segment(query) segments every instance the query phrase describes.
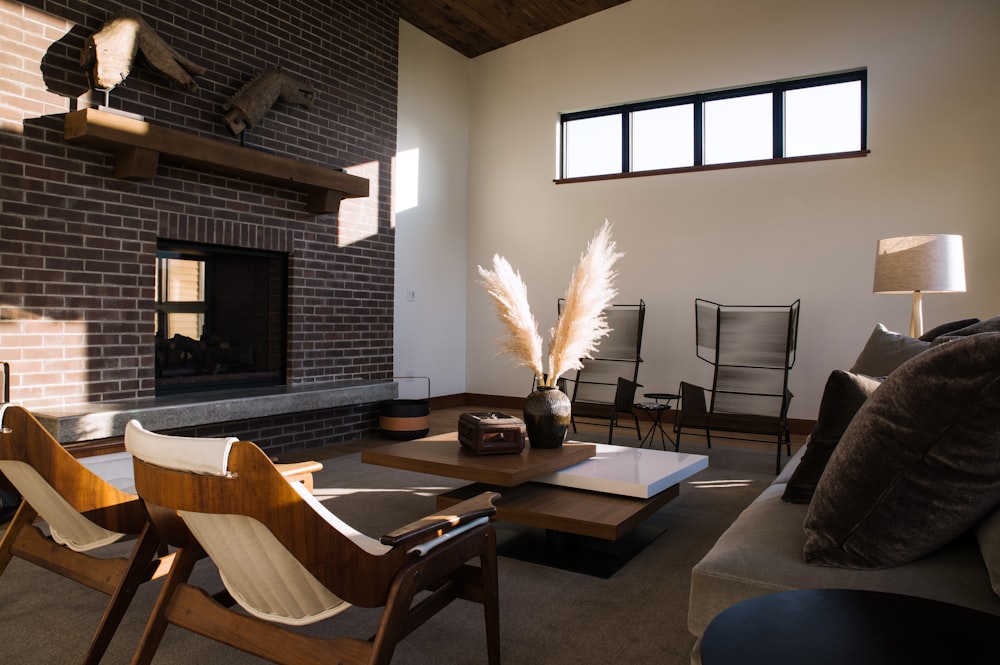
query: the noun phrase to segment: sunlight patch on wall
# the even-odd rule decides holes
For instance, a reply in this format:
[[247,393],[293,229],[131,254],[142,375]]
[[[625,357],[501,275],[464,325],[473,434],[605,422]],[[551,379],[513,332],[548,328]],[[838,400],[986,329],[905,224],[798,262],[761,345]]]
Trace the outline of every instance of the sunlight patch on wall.
[[[11,375],[9,387],[12,399],[24,398],[24,393],[30,391],[31,397],[48,406],[71,404],[88,401],[90,384],[105,379],[101,375],[103,367],[91,367],[91,325],[84,321],[55,319],[39,312],[7,305],[0,300],[0,335],[7,360],[11,361]],[[108,368],[109,373],[117,372],[119,368]],[[31,356],[32,361],[17,360]]]
[[341,201],[338,219],[338,247],[345,247],[378,234],[379,167],[378,162],[370,162],[353,166],[345,169],[348,174],[369,179],[369,196],[364,198],[346,198]]
[[393,170],[394,176],[393,199],[393,216],[401,212],[417,207],[419,203],[419,147],[398,152],[394,159]]
[[[81,70],[78,81],[46,81],[43,72],[49,49],[55,46],[75,27],[74,23],[13,0],[0,0],[0,21],[4,22],[3,51],[8,58],[0,62],[0,79],[4,81],[3,97],[31,96],[31,104],[25,105],[19,103],[5,104],[0,110],[0,131],[22,134],[24,120],[70,111],[70,97],[84,95],[87,91],[86,78]],[[41,63],[37,70],[32,67],[21,68],[21,62]],[[30,38],[20,35],[22,31],[34,37]],[[10,44],[17,40],[16,48]],[[32,109],[30,113],[26,112],[25,107]]]

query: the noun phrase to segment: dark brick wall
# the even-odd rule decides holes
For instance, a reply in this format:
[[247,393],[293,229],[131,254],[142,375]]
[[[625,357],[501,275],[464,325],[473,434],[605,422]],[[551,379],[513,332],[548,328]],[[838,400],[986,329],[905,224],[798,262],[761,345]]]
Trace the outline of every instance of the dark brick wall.
[[[348,170],[371,179],[371,199],[344,201],[339,214],[314,215],[306,211],[304,193],[185,167],[160,165],[155,180],[137,182],[114,179],[114,158],[106,151],[71,145],[63,140],[63,113],[105,102],[102,95],[91,92],[78,60],[81,46],[121,4],[112,1],[28,0],[0,5],[0,16],[17,49],[3,75],[0,111],[0,359],[12,363],[11,399],[30,408],[154,396],[153,317],[155,250],[158,238],[281,251],[290,254],[287,383],[298,385],[344,379],[376,379],[391,376],[394,248],[390,217],[390,169],[396,134],[398,3],[393,0],[340,1],[313,0],[235,1],[161,0],[130,3],[174,49],[208,70],[192,93],[180,88],[139,59],[125,83],[111,91],[108,106],[143,115],[147,121],[238,144],[222,120],[224,101],[261,69],[274,65],[316,88],[312,109],[279,102],[247,135],[246,144],[309,163]],[[314,415],[311,422],[341,437],[373,428],[373,408],[365,406]],[[311,421],[289,417],[287,437],[281,422],[267,423],[274,439],[291,440]]]

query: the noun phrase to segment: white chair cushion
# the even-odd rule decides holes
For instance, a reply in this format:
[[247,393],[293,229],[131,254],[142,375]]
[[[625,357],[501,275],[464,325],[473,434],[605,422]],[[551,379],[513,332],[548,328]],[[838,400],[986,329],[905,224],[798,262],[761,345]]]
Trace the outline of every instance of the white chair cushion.
[[29,464],[13,460],[0,460],[0,470],[15,487],[22,496],[48,525],[51,537],[56,542],[78,552],[84,552],[104,546],[122,539],[127,535],[108,530],[96,524],[81,514],[65,499]]
[[166,468],[203,474],[223,476],[227,475],[228,457],[232,444],[238,441],[237,437],[219,438],[203,438],[165,435],[146,431],[138,421],[132,419],[125,427],[125,447],[129,453],[147,462]]
[[351,606],[323,586],[273,535],[265,526],[255,519],[240,515],[225,515],[194,513],[181,510],[181,517],[216,565],[226,588],[241,607],[249,613],[263,619],[291,625],[310,624],[341,612]]

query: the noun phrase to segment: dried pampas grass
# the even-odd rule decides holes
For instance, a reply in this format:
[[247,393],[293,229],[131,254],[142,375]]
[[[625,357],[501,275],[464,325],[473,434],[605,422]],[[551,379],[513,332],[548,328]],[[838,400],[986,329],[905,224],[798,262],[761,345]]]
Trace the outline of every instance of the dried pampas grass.
[[527,301],[527,290],[520,276],[503,257],[494,254],[492,271],[477,267],[482,280],[506,329],[506,334],[499,342],[500,352],[512,355],[518,363],[533,370],[540,386],[553,386],[565,372],[582,367],[581,358],[590,358],[598,346],[600,339],[610,332],[604,312],[618,292],[613,288],[614,265],[624,254],[615,251],[610,223],[607,219],[591,241],[571,279],[565,298],[565,304],[555,326],[551,329],[548,362],[549,371],[545,372],[542,363],[542,341]]
[[542,358],[542,340],[537,330],[537,324],[531,313],[527,297],[527,289],[519,273],[514,271],[506,259],[498,255],[493,255],[493,271],[488,271],[479,265],[478,269],[484,284],[507,331],[506,336],[499,341],[500,349],[499,353],[508,353],[514,357],[518,363],[532,369],[539,378],[543,375]]

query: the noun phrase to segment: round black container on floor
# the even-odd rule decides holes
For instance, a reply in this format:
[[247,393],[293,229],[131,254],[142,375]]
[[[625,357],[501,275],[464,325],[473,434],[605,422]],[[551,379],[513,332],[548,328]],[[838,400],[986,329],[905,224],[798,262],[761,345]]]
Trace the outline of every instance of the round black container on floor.
[[430,382],[429,377],[395,377],[393,378],[422,379],[427,380],[427,398],[411,399],[396,399],[383,402],[379,404],[379,427],[381,435],[385,438],[397,440],[411,440],[428,436],[430,425]]

